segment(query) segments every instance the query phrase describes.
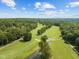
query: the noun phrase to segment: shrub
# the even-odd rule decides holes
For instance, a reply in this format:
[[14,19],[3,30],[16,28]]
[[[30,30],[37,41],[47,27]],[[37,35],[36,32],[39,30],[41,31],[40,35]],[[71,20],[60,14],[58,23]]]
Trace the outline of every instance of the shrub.
[[26,41],[30,41],[32,37],[32,34],[28,32],[24,33],[24,35],[23,40]]

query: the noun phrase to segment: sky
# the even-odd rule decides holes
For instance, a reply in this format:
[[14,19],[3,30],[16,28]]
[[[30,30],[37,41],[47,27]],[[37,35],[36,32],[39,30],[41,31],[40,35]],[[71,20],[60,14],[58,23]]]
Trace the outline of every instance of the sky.
[[0,18],[79,18],[79,0],[0,0]]

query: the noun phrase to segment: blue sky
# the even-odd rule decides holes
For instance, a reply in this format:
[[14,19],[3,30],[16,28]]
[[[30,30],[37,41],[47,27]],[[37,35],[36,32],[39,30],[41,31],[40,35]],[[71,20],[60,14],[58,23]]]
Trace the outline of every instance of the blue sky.
[[79,0],[0,0],[0,18],[79,18]]

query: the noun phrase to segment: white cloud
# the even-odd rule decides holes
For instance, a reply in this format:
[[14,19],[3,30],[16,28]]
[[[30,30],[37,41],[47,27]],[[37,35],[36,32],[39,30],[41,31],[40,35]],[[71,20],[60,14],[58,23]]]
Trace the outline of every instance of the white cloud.
[[63,14],[70,11],[68,10],[70,9],[63,9],[65,10],[61,9],[59,10],[58,11],[58,12]]
[[57,11],[61,12],[65,11],[61,9]]
[[47,8],[48,9],[53,8],[53,9],[57,8],[53,5],[48,3],[44,3],[43,6],[43,8]]
[[39,2],[36,2],[35,4],[35,8],[41,10],[52,9],[56,9],[56,7],[52,4],[44,2],[43,3]]
[[71,17],[71,13],[70,15],[68,11],[70,10],[68,9],[63,9],[65,10],[61,9],[59,10],[46,10],[42,12],[39,12],[38,15],[39,17],[48,18],[64,18]]
[[41,13],[41,15],[50,16],[55,16],[57,12],[58,11],[45,11]]
[[66,9],[54,10],[57,8],[52,4],[50,4],[45,2],[41,3],[42,2],[36,2],[35,4],[35,8],[39,10],[43,10],[38,12],[38,16],[45,17],[67,17],[70,16],[66,14],[70,11],[69,10],[68,8]]
[[67,5],[66,6],[67,8],[72,7],[79,7],[79,1],[77,2],[71,2]]
[[41,3],[40,2],[36,2],[35,4],[35,8],[40,8],[41,7]]
[[23,6],[22,10],[26,10],[25,6],[24,8]]
[[16,4],[14,0],[1,0],[1,2],[10,7],[13,9],[17,8],[16,7]]
[[60,14],[61,13],[62,14],[66,12],[63,10],[58,10]]
[[70,11],[68,10],[70,9],[65,9],[66,12]]

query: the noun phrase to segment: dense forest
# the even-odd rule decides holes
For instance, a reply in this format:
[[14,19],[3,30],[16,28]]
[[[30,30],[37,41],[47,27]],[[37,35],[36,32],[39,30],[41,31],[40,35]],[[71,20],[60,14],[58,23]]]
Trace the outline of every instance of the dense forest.
[[[37,27],[37,23],[32,21],[33,22],[21,20],[9,19],[10,20],[4,19],[6,20],[3,19],[1,20],[0,21],[0,45],[2,45],[0,46],[5,45],[9,43],[19,39],[19,38],[24,37],[24,40],[26,41],[28,40],[25,40],[26,37],[30,37],[29,40],[31,37],[33,35],[31,35],[30,31],[36,28]],[[27,34],[27,35],[26,36],[26,34]]]

